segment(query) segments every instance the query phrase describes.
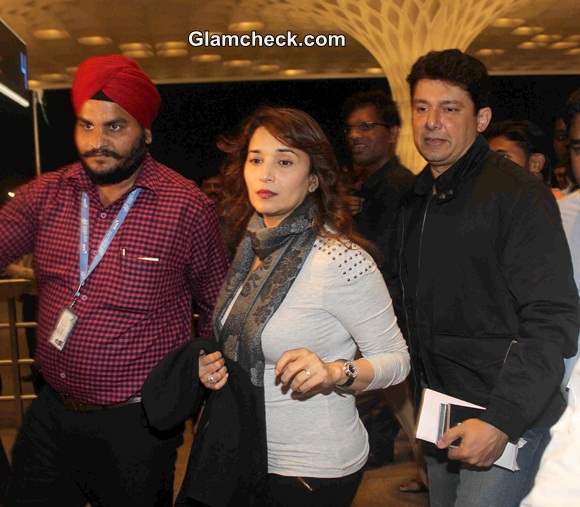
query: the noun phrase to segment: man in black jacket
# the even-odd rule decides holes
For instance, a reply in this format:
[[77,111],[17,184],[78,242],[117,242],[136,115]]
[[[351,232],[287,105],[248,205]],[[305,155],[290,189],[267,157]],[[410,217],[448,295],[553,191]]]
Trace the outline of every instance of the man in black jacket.
[[[572,274],[571,261],[556,203],[548,188],[513,163],[490,150],[482,135],[491,119],[487,88],[487,71],[481,62],[455,49],[429,53],[416,61],[408,78],[412,99],[414,140],[418,149],[429,164],[417,178],[414,191],[404,203],[400,224],[400,268],[403,296],[409,323],[410,347],[417,383],[487,408],[482,417],[469,419],[447,431],[436,445],[426,445],[431,507],[516,507],[530,488],[552,424],[558,419],[565,405],[560,389],[565,357],[575,354],[577,337],[577,293]],[[521,437],[528,442],[518,453],[519,472],[512,472],[493,465],[509,441],[516,441]]]
[[[398,288],[396,267],[392,261],[396,256],[393,240],[396,234],[397,218],[402,198],[413,187],[414,175],[399,160],[395,153],[401,124],[401,120],[397,105],[384,91],[372,90],[355,94],[348,98],[343,107],[344,132],[351,162],[347,178],[352,182],[353,194],[349,198],[357,229],[367,239],[375,244],[381,255],[380,268],[394,303],[399,326],[403,329],[403,314],[397,304],[401,300],[396,293]],[[370,452],[367,466],[379,466],[392,461],[394,456],[394,441],[398,432],[398,425],[391,415],[391,410],[413,443],[414,423],[413,407],[407,395],[409,385],[405,383],[389,389],[388,393],[380,391],[363,393],[357,397],[357,404],[361,418],[369,434]]]
[[[351,160],[349,175],[357,194],[351,198],[355,222],[360,233],[366,238],[375,243],[385,258],[390,255],[390,239],[396,227],[396,220],[402,198],[412,187],[414,180],[414,174],[403,166],[395,154],[401,123],[397,104],[384,92],[376,90],[354,94],[346,101],[343,110],[345,136]],[[382,274],[386,275],[384,267]]]

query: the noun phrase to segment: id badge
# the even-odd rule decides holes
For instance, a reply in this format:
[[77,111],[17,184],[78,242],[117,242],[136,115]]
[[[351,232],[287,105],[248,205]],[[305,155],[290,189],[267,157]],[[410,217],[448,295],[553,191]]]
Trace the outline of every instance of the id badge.
[[49,341],[52,345],[60,351],[62,351],[69,337],[73,330],[78,318],[69,307],[66,307],[61,314]]

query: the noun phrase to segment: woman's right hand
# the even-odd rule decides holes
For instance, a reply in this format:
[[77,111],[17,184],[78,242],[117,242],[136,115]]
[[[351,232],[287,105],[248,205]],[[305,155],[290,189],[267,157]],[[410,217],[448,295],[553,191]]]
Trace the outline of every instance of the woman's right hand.
[[214,390],[219,390],[226,384],[229,374],[225,365],[225,361],[220,351],[215,352],[207,355],[204,351],[200,351],[198,362],[199,380],[207,389]]

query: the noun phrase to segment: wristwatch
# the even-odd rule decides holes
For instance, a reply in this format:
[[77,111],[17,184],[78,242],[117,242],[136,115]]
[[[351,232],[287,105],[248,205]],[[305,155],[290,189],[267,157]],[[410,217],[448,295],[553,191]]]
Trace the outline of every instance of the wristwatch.
[[343,367],[343,371],[347,378],[345,382],[337,385],[337,387],[343,389],[351,386],[354,382],[358,375],[358,369],[351,360],[343,360],[344,362]]

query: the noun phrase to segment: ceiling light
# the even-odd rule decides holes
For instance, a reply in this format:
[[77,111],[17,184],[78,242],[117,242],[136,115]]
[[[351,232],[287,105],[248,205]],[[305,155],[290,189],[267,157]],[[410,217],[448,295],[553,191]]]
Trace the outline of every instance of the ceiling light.
[[523,36],[527,36],[536,34],[540,33],[544,31],[544,28],[539,26],[521,26],[510,32],[514,35]]
[[7,193],[8,197],[13,198],[15,197],[15,193],[11,191],[10,191]]
[[231,60],[227,60],[223,62],[223,65],[227,67],[239,68],[246,67],[250,66],[252,63],[252,61],[247,59],[233,59]]
[[123,55],[127,57],[134,58],[150,58],[154,56],[154,55],[153,51],[149,50],[130,50],[126,51],[123,51]]
[[76,73],[78,66],[68,66],[70,67],[66,67],[65,70],[66,72],[72,74]]
[[165,49],[157,51],[158,56],[171,58],[188,56],[188,50],[186,49],[174,48],[176,49]]
[[140,50],[145,51],[149,51],[153,48],[152,47],[151,45],[147,43],[137,42],[133,42],[129,43],[124,43],[119,45],[119,47],[123,52],[128,51],[138,51]]
[[485,57],[488,56],[492,56],[501,55],[505,53],[504,49],[483,48],[477,51],[476,50],[476,55]]
[[561,35],[551,34],[540,34],[532,38],[532,41],[537,42],[543,42],[548,43],[560,40],[562,37]]
[[365,69],[365,73],[372,75],[383,75],[384,73],[381,67],[369,67]]
[[542,47],[542,43],[527,41],[528,42],[524,42],[518,45],[518,48],[523,49],[536,49],[540,47]]
[[64,81],[68,80],[68,76],[64,74],[60,73],[45,73],[40,75],[40,79],[44,81],[48,81],[55,82]]
[[306,73],[306,69],[296,68],[290,68],[282,71],[281,72],[283,75],[290,76],[290,77],[302,75]]
[[32,89],[33,88],[39,88],[41,87],[41,83],[39,80],[35,80],[32,79],[28,80],[28,88]]
[[180,41],[165,41],[167,42],[163,42],[155,44],[156,49],[159,50],[164,50],[183,49],[187,49],[188,46],[186,42]]
[[40,29],[33,32],[33,34],[36,38],[44,40],[56,40],[65,39],[71,36],[69,34],[67,31],[58,29]]
[[201,54],[195,55],[191,57],[191,60],[198,63],[211,63],[221,61],[222,57],[218,54],[205,53],[207,54]]
[[519,18],[507,18],[499,18],[495,20],[492,24],[493,27],[504,28],[510,28],[517,27],[525,23],[525,19]]
[[249,20],[243,21],[228,24],[228,30],[236,32],[242,32],[259,31],[264,28],[264,23],[258,20]]
[[568,50],[570,51],[566,51],[566,54],[569,55],[580,55],[580,48],[576,48],[572,49]]
[[108,37],[102,36],[87,36],[85,37],[81,37],[76,40],[81,44],[89,46],[100,46],[107,45],[112,43],[112,39]]
[[578,42],[570,41],[560,41],[562,42],[557,42],[550,45],[550,49],[569,49],[577,47],[579,43]]
[[256,67],[256,68],[259,72],[268,73],[272,73],[277,72],[280,68],[280,66],[276,64],[261,64]]
[[578,42],[580,42],[580,35],[571,35],[566,38],[566,40]]
[[236,8],[234,8],[229,20],[228,29],[235,32],[242,32],[259,31],[264,28],[264,24],[260,18],[258,9],[252,4],[255,2],[251,2],[240,0]]

